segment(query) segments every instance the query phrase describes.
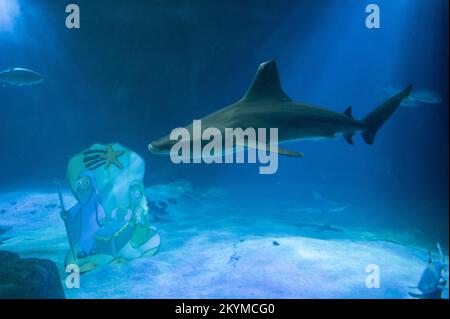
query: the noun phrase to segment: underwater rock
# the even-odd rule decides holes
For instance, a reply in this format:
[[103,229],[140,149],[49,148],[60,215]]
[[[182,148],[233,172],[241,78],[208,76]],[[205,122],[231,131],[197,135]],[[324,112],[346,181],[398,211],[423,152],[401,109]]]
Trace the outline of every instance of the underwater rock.
[[11,298],[18,299],[64,299],[65,296],[58,271],[55,263],[49,260],[34,258],[21,258],[15,253],[4,251],[0,251],[0,299],[7,299]]
[[275,241],[272,242],[273,246],[280,246],[279,242]]

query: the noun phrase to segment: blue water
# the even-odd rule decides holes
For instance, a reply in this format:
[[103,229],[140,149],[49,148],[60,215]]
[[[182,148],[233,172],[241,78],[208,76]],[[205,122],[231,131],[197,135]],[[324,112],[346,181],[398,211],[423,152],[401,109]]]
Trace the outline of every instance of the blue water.
[[[211,198],[213,208],[206,213],[210,217],[227,215],[238,218],[280,219],[294,223],[306,220],[376,233],[389,231],[396,241],[406,233],[416,234],[409,244],[420,244],[424,250],[433,249],[438,241],[448,255],[449,176],[448,105],[448,0],[402,0],[353,1],[349,0],[291,1],[276,2],[267,0],[237,1],[128,1],[76,0],[81,9],[81,28],[73,31],[65,28],[65,3],[51,0],[0,0],[0,71],[9,67],[25,67],[43,74],[46,80],[39,85],[27,87],[0,87],[0,189],[3,194],[33,190],[52,191],[54,177],[63,178],[68,160],[77,153],[95,143],[121,143],[141,155],[147,164],[145,183],[148,187],[184,180],[201,189],[218,189],[227,195],[219,199]],[[168,157],[152,155],[147,150],[148,143],[169,133],[174,127],[183,126],[241,98],[251,82],[259,64],[270,59],[276,59],[284,91],[294,100],[311,103],[341,112],[351,105],[354,117],[360,119],[386,99],[383,87],[395,85],[430,89],[442,95],[442,104],[428,104],[415,108],[400,107],[380,130],[374,146],[365,145],[360,136],[355,136],[355,146],[350,146],[341,138],[329,141],[302,141],[290,143],[286,147],[306,153],[304,159],[280,157],[278,173],[271,175],[260,175],[256,164],[222,165],[174,165]],[[313,192],[346,206],[345,211],[325,216],[306,216],[293,212],[299,205],[314,206]],[[365,28],[365,6],[376,2],[381,8],[381,29]],[[266,234],[255,227],[254,235]],[[190,208],[189,214],[196,215],[195,206]],[[0,222],[8,223],[8,217],[1,217]],[[244,233],[253,234],[251,225]],[[227,212],[226,207],[241,208]]]

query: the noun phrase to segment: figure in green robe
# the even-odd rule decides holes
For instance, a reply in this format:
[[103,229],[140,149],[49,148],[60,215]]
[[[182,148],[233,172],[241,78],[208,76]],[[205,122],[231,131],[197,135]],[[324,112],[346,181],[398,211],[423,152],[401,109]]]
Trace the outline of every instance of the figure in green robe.
[[148,241],[155,233],[154,229],[151,228],[149,224],[148,209],[147,200],[144,191],[144,183],[140,180],[131,181],[129,188],[129,206],[125,208],[119,208],[114,212],[114,216],[116,219],[128,221],[128,227],[132,227],[133,231],[132,237],[130,243],[133,248],[138,248]]

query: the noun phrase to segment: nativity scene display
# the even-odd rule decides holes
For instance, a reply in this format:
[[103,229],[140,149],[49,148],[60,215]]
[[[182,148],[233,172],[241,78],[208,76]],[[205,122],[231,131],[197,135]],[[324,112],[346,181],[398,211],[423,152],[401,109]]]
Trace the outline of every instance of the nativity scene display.
[[65,265],[74,264],[78,265],[81,272],[86,272],[114,261],[132,260],[136,258],[154,255],[158,251],[160,244],[160,237],[155,228],[149,224],[147,199],[145,195],[143,181],[145,170],[144,160],[137,154],[119,144],[111,144],[107,145],[95,144],[88,149],[83,151],[71,158],[67,166],[67,181],[71,191],[77,202],[72,208],[66,208],[64,204],[60,186],[58,181],[59,194],[62,208],[61,215],[65,225],[70,248],[66,255]]

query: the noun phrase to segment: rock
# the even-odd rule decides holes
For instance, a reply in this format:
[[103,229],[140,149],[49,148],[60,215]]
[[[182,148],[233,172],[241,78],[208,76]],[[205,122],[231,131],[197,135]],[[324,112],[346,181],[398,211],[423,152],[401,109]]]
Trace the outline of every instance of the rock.
[[49,260],[34,258],[26,258],[22,259],[15,253],[4,251],[0,251],[0,299],[6,299],[10,298],[19,299],[64,299],[65,296],[60,277],[55,263]]
[[272,244],[275,246],[279,246],[280,245],[279,242],[275,241],[274,240]]

